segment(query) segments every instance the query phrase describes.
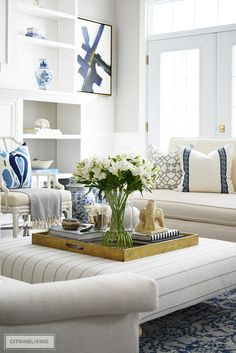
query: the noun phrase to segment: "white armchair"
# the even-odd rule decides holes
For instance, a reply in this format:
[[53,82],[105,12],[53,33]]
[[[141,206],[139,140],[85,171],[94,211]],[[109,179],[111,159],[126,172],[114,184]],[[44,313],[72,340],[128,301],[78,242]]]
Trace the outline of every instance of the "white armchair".
[[[155,281],[143,276],[126,273],[112,274],[67,281],[35,284],[28,284],[4,277],[0,277],[0,310],[0,351],[3,351],[4,343],[4,334],[37,335],[55,334],[56,348],[56,353],[122,353],[139,353],[138,313],[154,310],[157,306],[157,290]],[[11,350],[12,353],[17,353],[19,350]],[[37,352],[44,352],[44,350],[37,350]]]
[[[6,186],[2,176],[1,165],[0,166],[0,189],[3,192],[0,192],[1,206],[1,212],[4,214],[12,214],[13,226],[13,237],[16,238],[19,232],[19,219],[22,215],[25,219],[24,228],[24,235],[26,234],[30,220],[30,202],[29,198],[26,194],[17,192],[13,189],[9,190]],[[58,188],[62,194],[62,211],[67,217],[71,217],[72,210],[71,193],[68,191],[64,190],[64,186],[59,183],[53,174],[53,187]],[[22,144],[14,138],[12,137],[1,137],[0,135],[0,140],[2,140],[4,145],[5,151],[9,152],[9,149],[12,149],[14,145],[18,146]]]

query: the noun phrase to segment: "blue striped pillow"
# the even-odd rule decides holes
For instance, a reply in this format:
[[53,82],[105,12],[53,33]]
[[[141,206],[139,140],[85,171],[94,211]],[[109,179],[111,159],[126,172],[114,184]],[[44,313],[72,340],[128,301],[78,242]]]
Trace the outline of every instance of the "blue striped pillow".
[[180,159],[183,175],[179,190],[186,192],[207,192],[230,193],[235,191],[232,183],[231,175],[232,163],[233,147],[232,145],[228,145],[211,152],[207,155],[193,149],[183,146],[177,145],[177,148]]
[[1,176],[5,184],[8,189],[24,188],[28,188],[32,186],[32,175],[30,157],[29,151],[27,145],[23,144],[10,153],[5,151],[0,151],[0,164]]

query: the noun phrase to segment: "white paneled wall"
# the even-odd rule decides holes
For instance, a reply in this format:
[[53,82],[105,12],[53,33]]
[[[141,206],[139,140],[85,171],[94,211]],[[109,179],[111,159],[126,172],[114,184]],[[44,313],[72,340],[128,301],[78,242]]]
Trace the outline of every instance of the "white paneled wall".
[[146,156],[146,141],[145,134],[144,132],[142,133],[116,133],[114,134],[113,147],[113,152],[117,154],[127,153],[138,154],[144,157]]

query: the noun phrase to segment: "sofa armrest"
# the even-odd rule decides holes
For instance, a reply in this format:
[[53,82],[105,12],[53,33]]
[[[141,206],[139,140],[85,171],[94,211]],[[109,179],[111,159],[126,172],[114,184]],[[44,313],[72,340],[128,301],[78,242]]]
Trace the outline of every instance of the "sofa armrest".
[[98,276],[75,280],[27,285],[22,287],[10,288],[7,285],[2,287],[0,293],[0,324],[9,325],[38,323],[62,320],[79,317],[103,315],[122,314],[137,312],[150,311],[156,308],[157,304],[157,290],[155,281],[146,277],[129,273],[125,273],[115,274],[111,274]]

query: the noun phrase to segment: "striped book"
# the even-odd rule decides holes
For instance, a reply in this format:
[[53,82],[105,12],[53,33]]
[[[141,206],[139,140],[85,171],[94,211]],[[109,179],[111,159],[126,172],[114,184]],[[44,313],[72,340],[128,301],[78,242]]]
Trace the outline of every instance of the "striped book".
[[135,232],[133,233],[132,238],[134,240],[138,240],[152,242],[152,241],[155,242],[156,241],[168,239],[176,237],[180,235],[180,231],[176,229],[169,229],[167,230],[162,232],[158,232],[153,234],[146,234]]

